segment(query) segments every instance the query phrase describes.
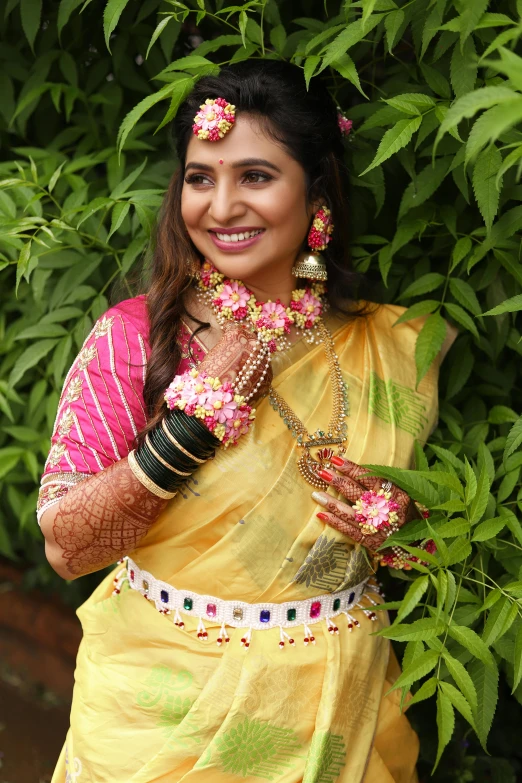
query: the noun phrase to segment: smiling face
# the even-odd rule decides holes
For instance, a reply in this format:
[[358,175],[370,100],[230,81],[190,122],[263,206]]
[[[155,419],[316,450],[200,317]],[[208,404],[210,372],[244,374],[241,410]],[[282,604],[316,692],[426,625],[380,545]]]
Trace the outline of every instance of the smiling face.
[[228,277],[240,279],[255,291],[270,293],[288,289],[292,266],[303,245],[313,213],[313,207],[307,203],[305,173],[303,167],[289,155],[287,151],[267,135],[254,117],[243,113],[237,119],[233,129],[219,142],[208,142],[193,136],[188,145],[181,204],[182,216],[191,239],[198,250]]

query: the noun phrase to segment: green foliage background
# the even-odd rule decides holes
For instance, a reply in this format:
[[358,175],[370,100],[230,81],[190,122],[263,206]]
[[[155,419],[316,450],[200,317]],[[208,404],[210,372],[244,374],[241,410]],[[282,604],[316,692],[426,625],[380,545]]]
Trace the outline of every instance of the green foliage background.
[[300,66],[307,81],[323,72],[339,105],[354,123],[345,151],[351,173],[352,255],[356,266],[377,281],[377,298],[409,306],[401,321],[428,314],[416,347],[418,378],[422,378],[444,340],[444,316],[461,331],[443,366],[439,425],[424,452],[417,448],[415,472],[377,468],[430,508],[432,516],[394,535],[404,545],[432,536],[439,547],[410,573],[389,576],[389,607],[398,611],[384,635],[396,641],[404,671],[395,687],[411,688],[417,703],[408,714],[421,735],[420,773],[425,779],[447,745],[434,780],[511,782],[520,779],[521,752],[518,738],[522,698],[522,429],[520,380],[522,285],[519,232],[522,226],[522,59],[515,53],[522,34],[522,0],[282,0],[256,0],[229,7],[221,0],[143,0],[81,1],[1,0],[0,88],[0,553],[27,566],[27,584],[59,591],[74,604],[90,589],[89,578],[66,586],[47,567],[33,509],[64,374],[95,319],[106,310],[116,285],[122,298],[133,294],[132,278],[146,260],[149,236],[174,163],[168,140],[168,123],[195,81],[225,63],[248,58],[286,58]]

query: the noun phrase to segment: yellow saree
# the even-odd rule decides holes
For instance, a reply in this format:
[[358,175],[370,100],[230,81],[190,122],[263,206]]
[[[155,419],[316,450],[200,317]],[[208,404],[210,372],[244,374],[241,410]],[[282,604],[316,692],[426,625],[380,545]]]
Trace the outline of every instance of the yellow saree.
[[[185,783],[271,780],[280,783],[414,783],[418,740],[399,708],[399,693],[385,694],[400,672],[388,641],[371,634],[388,621],[384,612],[373,623],[358,609],[360,628],[350,633],[343,615],[338,617],[339,635],[330,635],[323,621],[313,626],[317,645],[303,646],[303,628],[292,629],[297,646],[279,649],[279,629],[254,631],[249,650],[240,645],[241,630],[229,628],[231,643],[217,647],[218,625],[207,622],[208,643],[197,640],[197,621],[186,617],[183,631],[128,585],[113,597],[111,574],[78,611],[85,632],[78,656],[70,729],[52,783]],[[221,452],[198,471],[181,494],[172,500],[131,558],[142,568],[179,589],[252,603],[300,600],[355,585],[368,575],[364,553],[350,545],[344,536],[317,519],[310,488],[298,474],[296,443],[266,398],[258,406],[255,428],[234,448]],[[437,419],[437,377],[441,355],[415,390],[414,346],[423,318],[391,328],[405,308],[385,305],[366,318],[347,322],[330,315],[326,317],[349,389],[348,458],[356,462],[411,467],[414,439],[425,442]],[[300,342],[275,360],[274,385],[311,431],[326,425],[331,411],[331,392],[323,349]]]

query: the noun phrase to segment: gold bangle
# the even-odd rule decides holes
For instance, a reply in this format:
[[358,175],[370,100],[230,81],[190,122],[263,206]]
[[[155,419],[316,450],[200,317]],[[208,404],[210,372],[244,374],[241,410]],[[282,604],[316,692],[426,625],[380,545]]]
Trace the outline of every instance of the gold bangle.
[[145,439],[147,446],[155,458],[165,467],[177,475],[186,477],[192,475],[191,472],[183,472],[178,470],[171,465],[165,460],[161,456],[152,445],[149,438],[148,432]]
[[198,458],[193,455],[180,444],[176,439],[170,432],[166,424],[165,419],[162,419],[162,427],[167,437],[173,445],[181,451],[181,452],[194,461],[199,464],[203,464],[208,460]]
[[136,460],[134,450],[128,454],[128,465],[136,479],[153,494],[163,499],[172,499],[177,494],[176,492],[172,493],[164,490],[155,484],[140,467]]

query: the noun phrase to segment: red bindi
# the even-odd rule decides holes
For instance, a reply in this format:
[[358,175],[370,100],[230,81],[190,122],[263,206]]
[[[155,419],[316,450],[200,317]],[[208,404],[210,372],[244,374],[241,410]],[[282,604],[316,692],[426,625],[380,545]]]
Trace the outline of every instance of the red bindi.
[[224,160],[223,162],[223,159],[219,159],[219,164],[223,164]]

